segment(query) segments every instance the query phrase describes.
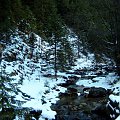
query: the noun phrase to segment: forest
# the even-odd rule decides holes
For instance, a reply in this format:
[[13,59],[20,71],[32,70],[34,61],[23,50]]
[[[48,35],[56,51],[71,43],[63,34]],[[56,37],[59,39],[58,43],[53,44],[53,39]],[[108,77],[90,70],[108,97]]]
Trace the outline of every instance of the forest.
[[[0,119],[5,120],[9,119],[12,120],[14,115],[19,117],[13,120],[28,120],[32,120],[31,116],[38,120],[46,119],[50,120],[54,119],[59,120],[63,119],[66,120],[74,120],[79,113],[75,113],[76,117],[72,115],[72,109],[69,113],[72,117],[61,115],[60,110],[67,110],[60,107],[61,105],[71,102],[77,106],[72,99],[76,93],[87,91],[89,91],[88,97],[99,97],[99,93],[103,95],[100,98],[107,95],[106,101],[113,100],[113,96],[117,95],[118,99],[116,101],[120,106],[120,101],[117,101],[120,96],[119,78],[120,74],[120,0],[1,0],[0,3],[0,74],[0,116],[3,115]],[[33,99],[40,101],[36,97],[34,93],[40,93],[38,89],[33,93],[27,89],[34,89],[32,83],[33,84],[42,91],[39,98],[41,101],[41,106],[48,103],[48,98],[52,96],[51,90],[55,90],[54,100],[58,95],[60,100],[59,106],[59,110],[52,106],[53,103],[48,107],[57,113],[56,118],[45,115],[45,110],[27,109],[28,113],[26,118],[20,117],[19,114],[25,115],[27,103],[30,99],[32,103],[37,102]],[[99,83],[103,80],[108,82],[107,90],[103,90],[104,86],[100,86],[99,90],[93,83]],[[115,106],[118,111],[116,116],[109,118],[109,114],[108,110],[104,111],[107,113],[105,120],[109,119],[113,120],[119,116],[120,112],[120,108]],[[87,110],[87,116],[91,115],[90,120],[97,119],[100,117],[93,116],[91,110],[93,106],[90,105],[89,112]],[[9,111],[10,115],[13,110],[11,119],[3,113],[5,113]],[[86,83],[78,82],[85,79],[90,80]],[[64,90],[64,94],[60,92],[63,88],[67,90],[67,94]],[[22,105],[24,102],[26,106],[24,111]],[[71,100],[67,101],[66,95]],[[42,114],[43,119],[38,118]],[[85,116],[83,120],[89,119]],[[20,95],[24,100],[19,99]],[[48,80],[53,80],[53,84]],[[77,96],[76,101],[80,101]],[[21,106],[22,106],[22,111],[18,106]],[[30,87],[26,85],[30,83]],[[49,97],[46,95],[51,93]],[[14,113],[16,109],[18,113]],[[65,115],[69,115],[65,111]],[[61,97],[62,97],[66,100],[64,101]],[[40,83],[36,80],[40,80]],[[44,85],[44,87],[38,87]],[[93,92],[91,96],[90,92]],[[97,102],[95,104],[99,106]],[[91,85],[90,87],[87,83]],[[96,96],[94,96],[94,91]],[[71,99],[71,94],[73,95]],[[102,99],[106,104],[106,102]]]
[[[0,16],[1,36],[3,38],[2,33],[6,33],[9,38],[10,31],[11,32],[12,32],[17,28],[21,31],[26,33],[27,34],[34,31],[35,32],[52,44],[57,43],[58,43],[60,40],[62,45],[65,40],[62,40],[65,35],[66,35],[68,31],[67,28],[71,28],[78,37],[79,38],[78,43],[78,50],[81,45],[86,49],[91,52],[95,54],[97,60],[99,61],[106,56],[114,60],[119,69],[120,59],[120,51],[119,47],[120,41],[120,17],[120,1],[118,0],[95,0],[97,1],[89,0],[43,0],[1,0],[1,7],[0,5],[1,12]],[[49,40],[54,34],[55,40],[56,41]],[[71,49],[69,45],[66,43],[64,44],[67,44],[69,49]],[[67,58],[65,59],[69,59],[71,58]],[[68,53],[71,54],[73,53]]]

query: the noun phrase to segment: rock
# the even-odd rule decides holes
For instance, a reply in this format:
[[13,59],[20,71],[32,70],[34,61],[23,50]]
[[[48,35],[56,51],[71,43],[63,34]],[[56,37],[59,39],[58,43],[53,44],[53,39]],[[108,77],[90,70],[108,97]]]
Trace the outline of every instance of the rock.
[[[105,104],[103,106],[102,104],[96,107],[96,108],[91,111],[91,113],[94,115],[92,117],[97,120],[101,120],[101,119],[98,118],[102,118],[102,120],[104,120],[108,119],[106,120],[111,120],[110,116],[110,112],[108,108],[107,108]],[[96,114],[96,115],[95,116],[95,114]]]
[[66,97],[77,97],[79,95],[76,93],[72,93],[66,92],[64,93],[59,93],[59,97],[61,98]]
[[96,114],[92,114],[92,116],[91,114],[92,120],[114,120],[110,118],[111,117],[101,116]]
[[58,89],[56,89],[56,91],[61,91]]
[[89,90],[88,96],[87,97],[95,98],[99,97],[103,97],[107,95],[107,90],[105,88],[99,87],[100,88],[91,87]]
[[[91,98],[87,98],[83,96],[79,96],[75,97],[72,96],[72,93],[76,94],[77,91],[78,93],[78,88],[75,88],[79,86],[77,86],[73,85],[68,87],[68,91],[64,93],[61,93],[60,99],[59,102],[55,103],[57,104],[51,107],[54,107],[51,109],[57,112],[57,115],[55,116],[55,120],[112,120],[110,119],[109,118],[109,112],[107,112],[106,104],[108,100],[107,97],[101,97],[103,98],[99,97],[97,98],[95,97]],[[89,90],[88,91],[91,89],[95,89],[93,88],[88,87],[84,88],[83,87],[83,86],[82,85],[82,90],[84,89],[85,91]],[[100,87],[99,89],[101,89]]]
[[55,120],[93,120],[90,118],[91,117],[87,115],[82,112],[78,111],[79,112],[71,112],[70,114],[64,115],[57,115],[55,116]]
[[113,90],[111,89],[107,89],[107,94],[109,95],[113,93]]
[[74,81],[72,80],[76,81],[80,78],[76,76],[68,76],[68,79],[72,81]]
[[86,75],[85,71],[84,70],[80,70],[78,69],[74,71],[74,74],[81,75]]
[[64,76],[63,75],[63,79],[66,79],[67,81],[68,78]]
[[65,82],[69,85],[73,85],[76,84],[77,80],[78,82],[79,77],[75,76],[69,76],[67,81]]
[[91,79],[91,80],[97,76],[98,75],[85,75],[80,77],[83,79]]
[[77,81],[79,78],[80,77],[74,76],[69,76],[65,83],[58,84],[58,85],[63,87],[67,87],[71,85],[75,85]]
[[72,87],[68,87],[68,92],[73,93],[77,93],[77,89]]
[[69,94],[67,93],[61,93],[60,91],[59,96],[60,98],[69,96]]
[[83,90],[83,92],[88,91],[92,88],[88,87],[84,87]]
[[51,77],[53,75],[51,74],[47,74],[42,76],[46,77]]
[[77,82],[75,80],[71,79],[69,80],[68,81],[67,79],[66,84],[71,85],[73,85]]
[[69,118],[72,118],[68,115],[56,115],[55,118],[55,120],[72,120]]
[[42,112],[42,110],[31,110],[29,114],[33,116],[35,118],[37,119],[35,120],[38,120]]
[[59,85],[57,86],[67,87],[73,84],[73,83],[69,81],[70,82],[64,83],[57,84]]
[[93,112],[91,113],[97,114],[101,116],[109,116],[109,111],[106,106],[107,105],[100,105],[98,106],[90,112]]

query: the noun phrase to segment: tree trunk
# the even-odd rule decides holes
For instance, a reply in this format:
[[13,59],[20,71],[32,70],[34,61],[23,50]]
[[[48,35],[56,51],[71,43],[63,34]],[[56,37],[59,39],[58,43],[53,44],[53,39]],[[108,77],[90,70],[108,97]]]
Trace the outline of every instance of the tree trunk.
[[119,9],[120,3],[120,1],[119,0],[115,0],[114,2],[115,6],[115,25],[116,29],[115,27],[116,39],[116,54],[115,52],[116,56],[116,62],[118,75],[120,75],[120,20],[119,22],[120,18],[120,9],[119,11],[120,7]]
[[57,41],[55,36],[55,52],[54,50],[55,54],[55,58],[54,65],[55,75],[56,81],[57,79]]

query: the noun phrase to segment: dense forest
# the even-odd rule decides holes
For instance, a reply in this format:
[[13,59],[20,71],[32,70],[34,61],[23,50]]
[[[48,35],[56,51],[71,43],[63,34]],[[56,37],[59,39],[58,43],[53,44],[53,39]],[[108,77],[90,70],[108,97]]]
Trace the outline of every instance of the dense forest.
[[[70,58],[73,61],[72,54],[70,46],[65,39],[65,35],[66,36],[68,32],[68,28],[70,28],[77,35],[79,39],[77,42],[78,47],[78,51],[79,51],[81,44],[86,49],[91,52],[95,54],[97,62],[104,58],[108,57],[114,60],[117,66],[119,67],[120,63],[120,47],[119,49],[120,43],[120,1],[118,0],[95,0],[97,1],[89,0],[1,0],[0,8],[1,12],[0,17],[0,33],[1,31],[0,37],[2,38],[6,33],[6,39],[8,42],[9,35],[17,28],[21,31],[27,34],[31,32],[35,32],[45,39],[52,45],[52,44],[56,44],[57,47],[58,43],[62,44],[62,49],[65,53],[61,52],[61,50],[57,51],[59,55],[62,55],[64,59],[64,63],[68,61],[68,63]],[[66,54],[66,59],[64,56]],[[72,62],[70,63],[67,64],[72,64]],[[79,52],[78,55],[79,57]]]

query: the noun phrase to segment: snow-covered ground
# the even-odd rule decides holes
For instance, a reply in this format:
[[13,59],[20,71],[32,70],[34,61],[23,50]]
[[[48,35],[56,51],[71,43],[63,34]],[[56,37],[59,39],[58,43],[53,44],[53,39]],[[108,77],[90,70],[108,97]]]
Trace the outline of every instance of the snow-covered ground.
[[[65,88],[62,88],[56,85],[60,82],[63,82],[60,78],[59,81],[54,80],[56,79],[48,78],[50,79],[42,77],[41,78],[40,80],[26,80],[24,81],[22,87],[21,85],[21,90],[25,92],[25,93],[29,95],[34,99],[30,99],[32,100],[26,102],[26,103],[21,106],[23,107],[27,107],[32,108],[36,110],[42,110],[42,114],[40,120],[43,118],[43,119],[47,118],[52,119],[55,117],[56,113],[55,111],[52,111],[50,107],[52,103],[55,103],[58,99],[57,97],[59,92],[65,92]],[[18,97],[17,99],[19,99],[19,94]]]
[[[9,54],[10,56],[11,52],[18,54],[17,55],[17,61],[9,62],[8,62],[3,59],[1,63],[2,70],[4,68],[6,73],[11,74],[11,78],[14,78],[16,82],[23,81],[22,85],[19,85],[20,90],[25,93],[31,96],[32,99],[27,100],[23,99],[22,95],[19,93],[16,97],[17,100],[25,101],[25,103],[21,105],[21,107],[25,107],[32,108],[36,110],[42,110],[42,112],[41,116],[39,120],[45,120],[43,119],[47,118],[50,120],[55,118],[56,112],[51,110],[50,106],[58,100],[58,94],[61,92],[65,92],[66,89],[56,85],[65,81],[62,77],[58,77],[58,81],[53,77],[48,78],[43,76],[44,74],[49,73],[53,73],[53,69],[49,69],[49,71],[46,71],[42,72],[41,69],[41,64],[45,64],[45,62],[39,57],[42,51],[43,53],[47,50],[51,49],[50,48],[46,42],[47,46],[43,46],[42,45],[41,39],[37,34],[36,36],[37,39],[34,50],[31,50],[30,46],[27,45],[19,36],[14,38],[11,38],[13,44],[7,46],[3,53],[3,55]],[[113,90],[114,95],[110,95],[111,100],[119,102],[119,106],[120,106],[120,85],[120,81],[115,84],[111,84],[114,80],[119,78],[114,74],[116,73],[111,73],[106,76],[100,77],[95,77],[93,80],[97,82],[94,82],[90,79],[83,80],[79,80],[76,85],[82,85],[91,87],[91,86],[107,88],[113,89],[114,91]],[[81,58],[76,61],[76,66],[74,66],[73,70],[86,67],[87,68],[92,67],[94,63],[94,55],[90,53],[88,57],[86,57],[82,54],[81,53]],[[58,72],[59,76],[68,76],[68,75],[64,73]],[[31,59],[29,58],[32,51],[33,53],[33,58]],[[120,120],[120,115],[119,117],[115,120]],[[36,59],[38,59],[38,62],[35,62]],[[17,118],[17,116],[15,120],[19,119]],[[41,50],[40,46],[42,46]],[[119,95],[117,95],[115,94],[119,94]],[[35,57],[37,56],[38,58]]]

